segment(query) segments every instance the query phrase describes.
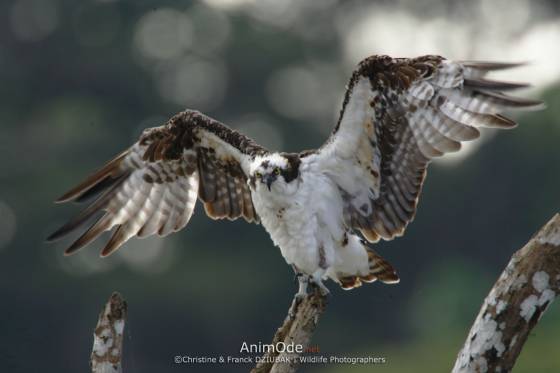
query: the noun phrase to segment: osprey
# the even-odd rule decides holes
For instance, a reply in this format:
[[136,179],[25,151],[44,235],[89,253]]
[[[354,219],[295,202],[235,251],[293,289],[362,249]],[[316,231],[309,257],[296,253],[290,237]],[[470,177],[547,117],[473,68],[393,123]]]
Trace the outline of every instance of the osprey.
[[514,67],[520,64],[485,62],[453,62],[442,57],[429,55],[411,59],[373,56],[361,61],[350,79],[338,121],[330,137],[319,149],[297,153],[270,152],[247,137],[196,111],[187,110],[174,116],[163,126],[146,129],[137,142],[57,200],[57,202],[95,200],[77,216],[50,236],[48,240],[55,240],[77,229],[101,211],[105,212],[64,253],[69,255],[96,239],[105,231],[116,228],[101,253],[103,257],[111,254],[131,237],[164,236],[182,229],[191,218],[197,199],[203,203],[207,215],[214,219],[244,219],[249,222],[261,223],[299,279],[299,295],[306,294],[308,282],[317,285],[323,294],[329,293],[322,280],[332,279],[346,289],[358,287],[364,282],[397,283],[399,279],[393,267],[366,244],[401,236],[414,216],[428,165],[432,159],[460,149],[462,142],[479,138],[478,127],[511,128],[517,124],[499,113],[505,108],[532,108],[541,105],[540,101],[514,97],[501,93],[527,85],[484,79],[486,72]]

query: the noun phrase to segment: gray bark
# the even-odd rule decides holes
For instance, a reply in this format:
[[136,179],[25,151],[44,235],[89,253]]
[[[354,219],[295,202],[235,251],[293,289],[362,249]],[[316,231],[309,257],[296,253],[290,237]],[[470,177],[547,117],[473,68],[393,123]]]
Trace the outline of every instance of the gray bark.
[[560,215],[556,214],[523,248],[516,252],[486,298],[454,365],[452,373],[477,372],[507,372],[511,371],[522,348],[530,333],[560,290]]
[[[556,214],[523,248],[516,252],[486,298],[453,367],[452,373],[481,372],[510,372],[529,334],[560,290],[560,215]],[[127,311],[127,305],[119,293],[114,292],[100,314],[94,334],[94,342],[91,358],[92,373],[122,373],[121,363],[123,334]],[[285,320],[273,337],[272,344],[281,342],[303,346],[304,353],[308,347],[321,315],[325,310],[327,302],[317,289],[302,299],[294,298]],[[301,353],[270,351],[263,356],[263,360],[250,373],[291,373],[297,370]]]
[[122,368],[121,364],[122,350],[123,334],[127,313],[127,304],[119,293],[114,292],[111,296],[101,312],[94,334],[94,340],[90,363],[91,365],[92,373],[122,373]]

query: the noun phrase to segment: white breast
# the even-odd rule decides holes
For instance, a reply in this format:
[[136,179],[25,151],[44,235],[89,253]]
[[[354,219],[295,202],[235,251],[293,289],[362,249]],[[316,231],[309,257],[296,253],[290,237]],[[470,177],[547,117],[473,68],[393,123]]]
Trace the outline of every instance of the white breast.
[[288,264],[293,264],[301,271],[308,274],[314,273],[318,268],[321,260],[330,264],[334,261],[334,254],[335,246],[333,242],[333,237],[343,237],[343,225],[340,220],[342,216],[342,201],[338,189],[328,177],[318,172],[314,172],[313,165],[307,164],[300,168],[300,176],[298,188],[293,194],[287,195],[273,186],[271,192],[264,188],[258,188],[253,194],[254,205],[263,225],[270,235],[273,241],[280,249]]

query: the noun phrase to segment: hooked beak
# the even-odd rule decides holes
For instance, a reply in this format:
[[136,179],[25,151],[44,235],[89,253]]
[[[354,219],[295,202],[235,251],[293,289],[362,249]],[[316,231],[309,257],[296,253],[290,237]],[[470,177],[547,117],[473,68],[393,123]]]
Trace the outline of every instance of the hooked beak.
[[270,174],[263,176],[262,181],[262,182],[266,184],[269,191],[271,190],[271,185],[276,179],[276,175],[272,174]]

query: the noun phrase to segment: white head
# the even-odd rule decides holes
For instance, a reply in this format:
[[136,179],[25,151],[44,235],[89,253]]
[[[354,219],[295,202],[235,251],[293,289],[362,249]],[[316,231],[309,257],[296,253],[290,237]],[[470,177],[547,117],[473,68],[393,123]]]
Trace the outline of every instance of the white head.
[[260,192],[273,192],[277,194],[292,194],[297,190],[298,184],[300,159],[297,154],[279,153],[273,153],[262,157],[256,157],[250,166],[250,177],[248,182],[252,190]]

